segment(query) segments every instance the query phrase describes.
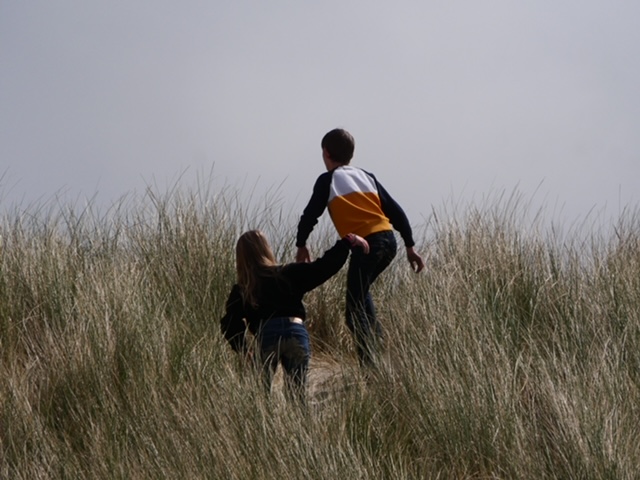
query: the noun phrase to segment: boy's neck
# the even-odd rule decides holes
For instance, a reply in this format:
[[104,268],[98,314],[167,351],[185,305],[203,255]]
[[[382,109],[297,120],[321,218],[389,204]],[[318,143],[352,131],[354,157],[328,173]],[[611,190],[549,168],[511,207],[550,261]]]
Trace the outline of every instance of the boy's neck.
[[326,149],[323,148],[323,155],[322,155],[327,171],[330,171],[344,165],[331,159],[331,158],[329,154]]
[[339,167],[345,166],[344,164],[337,162],[334,161],[329,158],[325,160],[325,164],[327,171],[331,171]]

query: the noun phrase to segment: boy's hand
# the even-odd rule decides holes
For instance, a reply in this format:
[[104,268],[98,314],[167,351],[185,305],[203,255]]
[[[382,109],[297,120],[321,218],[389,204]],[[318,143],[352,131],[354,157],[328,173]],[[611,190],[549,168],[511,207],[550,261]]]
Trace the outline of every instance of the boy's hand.
[[298,247],[296,255],[296,261],[300,263],[309,263],[310,261],[310,255],[308,250],[307,247]]
[[424,261],[420,255],[415,251],[413,247],[407,247],[406,249],[407,253],[407,257],[412,269],[417,273],[421,272],[424,269],[425,265]]

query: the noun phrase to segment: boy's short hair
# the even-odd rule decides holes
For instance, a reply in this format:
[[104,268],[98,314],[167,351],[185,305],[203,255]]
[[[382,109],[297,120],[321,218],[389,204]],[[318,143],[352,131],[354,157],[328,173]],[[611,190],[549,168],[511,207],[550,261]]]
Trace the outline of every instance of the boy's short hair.
[[328,132],[323,138],[320,146],[327,151],[331,160],[344,165],[348,164],[352,159],[355,147],[355,142],[353,136],[347,131],[338,127]]

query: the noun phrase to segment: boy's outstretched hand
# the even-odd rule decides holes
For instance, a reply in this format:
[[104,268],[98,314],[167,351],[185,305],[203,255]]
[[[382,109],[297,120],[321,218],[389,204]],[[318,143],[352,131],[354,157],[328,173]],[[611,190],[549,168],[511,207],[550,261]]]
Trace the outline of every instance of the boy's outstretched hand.
[[309,251],[306,246],[302,246],[304,247],[298,247],[296,255],[296,262],[303,263],[309,263],[310,261],[310,256]]
[[406,249],[407,253],[407,257],[412,269],[417,273],[421,272],[424,269],[425,265],[423,258],[415,251],[413,247],[407,247]]

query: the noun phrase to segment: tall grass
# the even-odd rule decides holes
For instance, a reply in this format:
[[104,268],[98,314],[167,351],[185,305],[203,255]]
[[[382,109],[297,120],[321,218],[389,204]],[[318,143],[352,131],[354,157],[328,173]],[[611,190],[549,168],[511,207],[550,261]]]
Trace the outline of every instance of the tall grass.
[[[387,352],[380,369],[362,380],[342,318],[344,271],[307,297],[315,360],[332,359],[332,369],[305,409],[288,403],[277,393],[265,395],[252,371],[230,352],[219,333],[219,321],[235,272],[234,246],[238,235],[248,227],[266,230],[282,261],[292,260],[296,217],[286,213],[275,191],[251,209],[238,191],[201,186],[195,191],[146,192],[143,197],[124,199],[105,212],[89,206],[40,205],[6,212],[0,227],[0,478],[51,478],[395,478],[636,478],[640,457],[640,218],[635,210],[624,211],[611,235],[598,231],[561,235],[543,226],[539,215],[528,221],[527,205],[517,196],[497,198],[493,203],[434,213],[423,227],[418,247],[428,255],[428,269],[418,276],[410,272],[402,252],[375,287],[376,302],[386,333]],[[323,228],[313,235],[315,253],[334,241],[335,233]]]

